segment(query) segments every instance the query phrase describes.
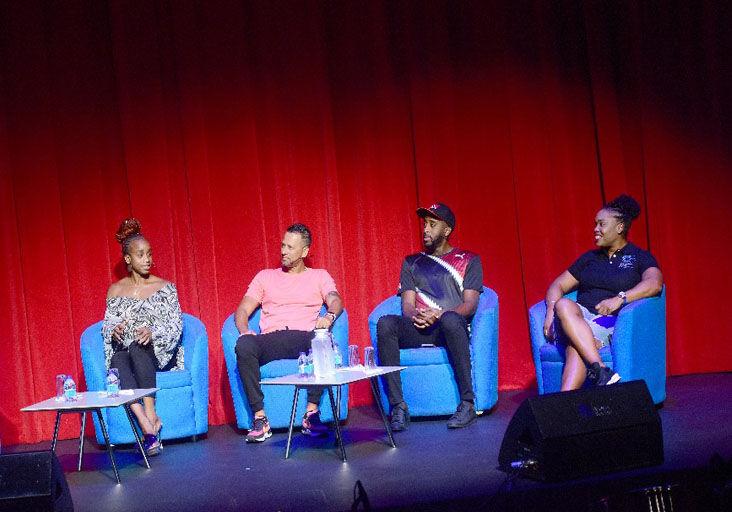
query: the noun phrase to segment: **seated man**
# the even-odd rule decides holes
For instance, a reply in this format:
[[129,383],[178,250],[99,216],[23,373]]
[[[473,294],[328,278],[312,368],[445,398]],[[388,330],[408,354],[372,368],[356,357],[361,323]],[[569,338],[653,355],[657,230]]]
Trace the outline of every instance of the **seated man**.
[[[448,240],[455,226],[455,216],[445,204],[437,203],[427,208],[419,208],[416,213],[424,219],[423,240],[424,252],[406,256],[402,266],[400,280],[402,315],[385,315],[377,322],[377,342],[380,364],[387,366],[400,364],[399,348],[418,348],[424,344],[445,346],[456,378],[461,400],[457,410],[447,423],[448,428],[458,428],[470,425],[477,419],[474,404],[470,355],[469,322],[476,310],[482,287],[483,277],[480,259],[476,254],[451,247]],[[391,426],[394,431],[404,430],[410,421],[408,407],[403,398],[400,374],[396,372],[385,376],[388,397],[391,408]]]
[[[240,334],[235,348],[240,376],[254,417],[253,425],[246,437],[246,442],[263,442],[272,435],[264,408],[264,397],[260,385],[260,367],[273,360],[297,358],[300,352],[307,352],[310,348],[314,328],[330,328],[343,310],[342,301],[332,278],[326,270],[305,267],[304,259],[308,254],[312,240],[311,231],[304,224],[294,224],[287,229],[281,244],[281,268],[261,270],[251,282],[235,314],[235,322]],[[318,406],[324,387],[309,387],[307,410],[302,421],[302,433],[309,435],[322,435],[328,430],[320,421]],[[248,328],[248,320],[250,315],[261,305],[260,336]],[[318,316],[324,302],[328,306],[324,316]]]

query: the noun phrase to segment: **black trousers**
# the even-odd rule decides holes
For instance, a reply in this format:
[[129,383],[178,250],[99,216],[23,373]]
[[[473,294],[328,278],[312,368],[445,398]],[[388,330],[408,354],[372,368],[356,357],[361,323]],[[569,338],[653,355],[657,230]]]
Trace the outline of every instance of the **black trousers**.
[[151,388],[156,387],[156,373],[159,369],[157,360],[155,356],[152,343],[143,346],[136,343],[133,343],[124,349],[119,350],[112,355],[111,362],[111,368],[117,368],[119,371],[121,389]]
[[[399,348],[417,348],[424,344],[431,344],[445,347],[456,378],[461,400],[474,402],[474,394],[472,382],[468,325],[464,317],[452,311],[446,311],[435,324],[425,329],[419,329],[414,326],[410,318],[398,315],[385,315],[377,321],[377,344],[380,366],[398,366],[400,362]],[[401,378],[398,371],[384,376],[389,403],[393,406],[403,401]]]
[[[281,330],[265,334],[255,335],[243,335],[239,337],[235,349],[240,376],[248,400],[253,413],[264,408],[264,396],[259,383],[261,376],[260,367],[274,360],[298,358],[300,352],[307,353],[310,348],[313,335],[313,331]],[[318,404],[325,388],[324,386],[311,386],[307,388],[308,402]]]

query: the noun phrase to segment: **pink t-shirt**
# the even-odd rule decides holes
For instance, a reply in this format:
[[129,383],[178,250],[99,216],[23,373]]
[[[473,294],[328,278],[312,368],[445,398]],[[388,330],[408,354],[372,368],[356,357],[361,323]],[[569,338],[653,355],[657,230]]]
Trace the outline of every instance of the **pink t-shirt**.
[[261,270],[254,278],[250,284],[245,295],[252,298],[261,304],[260,330],[262,334],[285,329],[309,331],[314,329],[321,308],[328,293],[337,292],[334,281],[326,270],[309,268],[300,273],[292,274],[278,268]]

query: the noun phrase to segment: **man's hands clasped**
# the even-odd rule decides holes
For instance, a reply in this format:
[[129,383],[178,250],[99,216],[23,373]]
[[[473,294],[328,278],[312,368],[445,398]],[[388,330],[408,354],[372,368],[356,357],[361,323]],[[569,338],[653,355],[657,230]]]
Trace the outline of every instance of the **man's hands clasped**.
[[412,317],[413,324],[419,329],[424,329],[429,327],[435,323],[439,319],[443,312],[443,311],[438,309],[432,308],[417,308],[417,314]]

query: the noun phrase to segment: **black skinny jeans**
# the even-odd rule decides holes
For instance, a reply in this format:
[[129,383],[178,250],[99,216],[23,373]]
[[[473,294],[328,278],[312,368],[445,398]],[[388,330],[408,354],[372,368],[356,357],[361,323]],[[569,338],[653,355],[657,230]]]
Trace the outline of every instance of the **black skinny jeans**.
[[[307,353],[310,348],[313,335],[313,331],[287,330],[278,330],[266,334],[254,335],[243,335],[239,337],[235,349],[240,376],[252,413],[264,409],[264,396],[259,383],[261,376],[260,367],[272,361],[280,359],[297,359],[301,351]],[[308,402],[319,404],[325,386],[309,386],[307,390]]]
[[[414,326],[411,319],[400,315],[386,315],[380,318],[377,324],[377,343],[380,366],[398,366],[400,362],[399,348],[417,348],[424,344],[443,346],[447,349],[449,360],[455,374],[461,400],[474,402],[474,394],[472,381],[468,324],[464,317],[452,311],[448,311],[443,313],[438,321],[426,329],[419,329]],[[394,372],[384,376],[387,387],[387,395],[390,405],[394,406],[403,401],[402,386],[399,372]]]
[[152,388],[156,387],[156,373],[158,370],[158,363],[154,353],[152,342],[146,345],[140,345],[134,342],[125,349],[117,351],[112,355],[110,368],[117,368],[119,371],[121,389]]

